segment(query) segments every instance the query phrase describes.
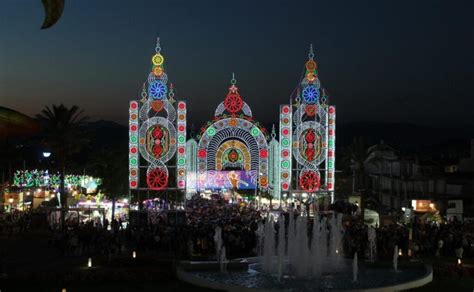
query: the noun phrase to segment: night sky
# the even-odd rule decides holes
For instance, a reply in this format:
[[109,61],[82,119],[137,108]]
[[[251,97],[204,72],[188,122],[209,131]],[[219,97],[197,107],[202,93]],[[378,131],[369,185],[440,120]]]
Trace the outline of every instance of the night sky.
[[177,90],[177,97],[188,101],[188,121],[197,125],[212,118],[215,108],[227,93],[232,71],[236,73],[240,92],[253,111],[255,118],[265,123],[278,122],[278,104],[287,102],[301,75],[310,43],[314,45],[320,80],[331,96],[331,102],[338,107],[338,122],[367,121],[402,122],[430,125],[474,124],[474,32],[473,1],[264,1],[260,0],[244,1],[185,1],[181,0],[155,1],[67,0],[62,18],[50,29],[40,30],[44,15],[41,0],[2,0],[0,8],[0,104],[34,116],[46,105],[63,102],[67,105],[78,104],[91,118],[111,120],[124,124],[128,123],[128,100],[137,98],[148,73],[157,35],[161,38],[167,73]]

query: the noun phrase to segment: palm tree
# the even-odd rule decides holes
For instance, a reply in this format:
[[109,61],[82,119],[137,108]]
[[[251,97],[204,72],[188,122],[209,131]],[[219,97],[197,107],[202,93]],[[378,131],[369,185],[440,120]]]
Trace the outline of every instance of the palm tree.
[[62,104],[58,105],[52,105],[52,107],[46,106],[36,117],[43,127],[44,139],[45,145],[50,148],[57,160],[60,168],[60,199],[63,211],[61,213],[61,222],[64,227],[65,214],[64,209],[68,208],[67,199],[68,195],[65,188],[65,172],[67,160],[70,155],[78,152],[84,146],[87,141],[85,138],[82,126],[86,122],[88,118],[84,116],[83,111],[77,106],[67,107]]

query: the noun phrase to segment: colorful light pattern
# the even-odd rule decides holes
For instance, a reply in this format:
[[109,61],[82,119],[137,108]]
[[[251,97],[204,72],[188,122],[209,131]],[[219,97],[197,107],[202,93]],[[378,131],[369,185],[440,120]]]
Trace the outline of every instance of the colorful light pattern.
[[319,96],[320,95],[319,91],[315,86],[311,85],[309,85],[303,89],[303,97],[305,102],[309,104],[314,104],[318,102]]
[[[36,188],[55,189],[59,188],[61,181],[59,172],[51,173],[47,170],[18,170],[14,173],[12,186],[23,188]],[[79,187],[87,189],[87,193],[96,193],[97,187],[101,185],[102,181],[101,179],[85,175],[73,175],[67,174],[65,177],[65,186],[69,188],[75,188]]]
[[[186,102],[174,100],[175,91],[172,84],[168,84],[168,77],[165,72],[164,65],[164,58],[161,54],[161,47],[158,39],[156,46],[155,53],[151,59],[152,67],[142,91],[140,101],[130,101],[129,131],[130,135],[129,148],[129,189],[150,190],[162,190],[169,187],[169,178],[168,165],[170,160],[176,155],[176,187],[183,190],[186,186]],[[141,178],[140,169],[146,168],[146,177]],[[146,182],[146,186],[141,186],[140,182]]]
[[335,124],[336,118],[336,113],[335,106],[329,106],[328,113],[329,111],[328,130],[328,145],[327,149],[328,153],[328,164],[327,169],[328,167],[327,187],[329,191],[334,191],[335,181],[335,137],[336,139],[335,132],[336,128]]
[[138,187],[139,173],[138,161],[139,157],[138,148],[138,129],[139,125],[138,120],[138,109],[139,105],[137,101],[131,101],[129,105],[129,185],[130,189],[135,189]]
[[[302,96],[302,103],[299,103],[300,97],[296,97],[295,111],[293,116],[294,128],[292,145],[293,149],[293,155],[297,163],[296,167],[299,174],[299,188],[304,191],[309,192],[318,192],[320,189],[330,195],[332,201],[334,197],[334,178],[335,166],[334,162],[335,136],[335,107],[327,105],[327,97],[324,90],[321,87],[317,72],[317,63],[313,60],[314,54],[311,47],[310,53],[308,55],[309,59],[306,63],[306,73],[301,81],[297,92],[301,92]],[[324,179],[322,182],[320,172],[322,166],[324,171]],[[286,144],[281,142],[281,145]]]
[[271,136],[271,140],[269,143],[269,184],[270,192],[273,198],[281,199],[281,195],[280,188],[281,190],[280,181],[280,146],[279,142],[275,139],[276,135],[275,131],[275,127],[273,125]]
[[[248,171],[252,170],[255,174],[254,179],[254,185],[258,183],[258,187],[264,190],[268,189],[268,150],[267,139],[258,123],[253,121],[250,108],[241,98],[234,77],[229,91],[223,103],[220,104],[216,110],[216,115],[213,122],[202,129],[201,136],[199,141],[197,155],[198,161],[197,165],[198,169],[198,174],[201,178],[198,182],[198,189],[204,189],[206,185],[202,183],[202,176],[208,175],[210,171],[230,169],[240,169]],[[226,115],[230,112],[230,116]]]
[[196,194],[197,188],[197,152],[198,146],[196,141],[192,138],[186,142],[186,168],[187,172],[186,175],[186,196],[189,200],[195,192]]
[[290,105],[281,105],[280,108],[280,149],[281,153],[280,158],[281,164],[280,162],[281,175],[280,180],[281,186],[281,190],[286,192],[290,190],[292,173],[291,165],[292,155],[291,157],[292,147],[292,111]]
[[155,81],[149,85],[149,96],[151,96],[153,100],[161,100],[165,97],[167,92],[167,88],[165,84],[161,81]]
[[185,189],[186,185],[186,104],[184,101],[180,101],[177,106],[178,122],[177,120],[178,132],[177,130],[178,139],[177,148],[178,146],[177,157],[177,187],[180,189]]
[[[198,142],[194,139],[186,140],[186,102],[174,100],[174,88],[169,82],[163,66],[164,59],[160,52],[161,49],[158,42],[156,53],[152,58],[152,68],[143,90],[141,102],[133,101],[130,104],[129,170],[130,188],[161,190],[167,188],[169,183],[168,163],[174,156],[176,163],[176,188],[185,190],[188,198],[199,190],[208,188],[225,187],[229,185],[216,185],[216,178],[237,174],[242,171],[245,175],[247,186],[268,190],[274,198],[281,198],[281,192],[292,192],[292,186],[303,191],[312,192],[327,191],[333,199],[334,192],[335,154],[335,108],[328,105],[327,96],[319,81],[317,67],[312,50],[305,65],[306,71],[300,83],[294,105],[290,104],[280,106],[279,121],[279,142],[273,130],[269,143],[267,131],[253,119],[251,108],[243,101],[233,76],[227,95],[216,109],[214,119],[201,128]],[[139,168],[147,168],[145,180],[140,180]],[[147,181],[146,189],[139,186],[140,181]],[[291,164],[294,157],[297,165]],[[292,184],[293,177],[298,181]],[[147,164],[141,165],[144,160]]]

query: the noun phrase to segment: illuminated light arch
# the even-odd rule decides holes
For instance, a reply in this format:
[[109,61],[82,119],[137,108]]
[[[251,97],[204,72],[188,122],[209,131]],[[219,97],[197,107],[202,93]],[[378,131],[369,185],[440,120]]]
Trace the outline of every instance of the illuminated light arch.
[[233,77],[228,93],[224,102],[220,103],[216,109],[214,121],[202,129],[202,133],[199,141],[197,155],[197,168],[199,176],[208,175],[213,172],[225,169],[223,155],[225,155],[226,151],[232,148],[232,143],[234,143],[236,152],[231,154],[237,156],[242,154],[242,160],[241,164],[230,165],[237,168],[241,167],[247,171],[253,171],[253,181],[260,189],[267,189],[269,184],[268,173],[268,162],[269,160],[267,139],[262,131],[265,131],[252,118],[252,113],[249,106],[242,99],[237,88],[235,79]]
[[239,140],[235,139],[231,139],[221,144],[217,150],[216,155],[216,170],[222,170],[227,166],[223,164],[224,157],[229,151],[235,149],[239,151],[242,157],[242,166],[244,170],[251,170],[251,155],[249,150],[246,144],[245,144]]
[[265,138],[260,131],[257,136],[253,136],[250,132],[253,127],[253,124],[245,120],[237,119],[241,127],[233,127],[228,125],[228,119],[224,119],[214,124],[216,131],[214,135],[210,136],[207,130],[201,137],[199,145],[199,149],[205,149],[207,155],[204,157],[198,157],[199,164],[199,170],[216,170],[216,162],[217,152],[222,143],[226,142],[227,140],[238,139],[246,146],[250,154],[250,170],[259,170],[261,163],[259,162],[267,159],[260,160],[259,155],[260,149],[267,149],[267,143]]

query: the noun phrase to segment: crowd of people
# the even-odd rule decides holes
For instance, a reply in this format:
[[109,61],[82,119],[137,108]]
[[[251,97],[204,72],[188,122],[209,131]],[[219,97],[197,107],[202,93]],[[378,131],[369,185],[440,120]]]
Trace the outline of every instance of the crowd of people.
[[[264,222],[266,212],[259,211],[255,206],[242,202],[230,204],[222,199],[216,198],[209,200],[196,196],[187,202],[185,211],[155,210],[147,215],[148,219],[145,224],[141,222],[129,222],[128,226],[116,220],[100,222],[91,221],[70,226],[64,229],[58,228],[52,229],[50,243],[66,256],[99,255],[108,257],[131,251],[159,253],[170,256],[177,256],[181,258],[210,259],[216,256],[214,237],[216,227],[220,227],[227,258],[257,255],[257,237],[256,233],[259,221]],[[384,225],[375,229],[377,258],[386,259],[392,258],[395,246],[402,250],[402,254],[410,254],[416,257],[442,256],[472,258],[474,254],[474,222],[468,221],[460,222],[456,221],[444,223],[422,223],[415,220],[411,227],[400,224]],[[369,228],[352,216],[348,215],[344,218],[343,245],[345,256],[351,256],[354,252],[368,257],[369,244],[368,239]],[[11,234],[14,225],[18,227],[19,233],[28,231],[29,215],[12,214],[7,218],[8,224],[3,224],[3,231]],[[182,220],[169,220],[179,216]]]
[[[474,222],[470,221],[461,222],[455,221],[441,223],[429,222],[420,222],[415,220],[415,223],[411,226],[396,224],[397,223],[376,228],[376,253],[379,258],[390,259],[393,255],[395,246],[402,250],[400,254],[405,255],[409,254],[414,257],[442,257],[440,256],[463,258],[474,258]],[[357,223],[345,228],[344,245],[346,252],[352,254],[357,251],[358,253],[367,255],[369,249],[368,238],[368,229],[367,225]],[[410,241],[410,232],[412,235]]]

